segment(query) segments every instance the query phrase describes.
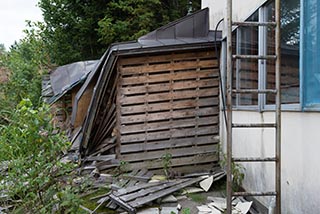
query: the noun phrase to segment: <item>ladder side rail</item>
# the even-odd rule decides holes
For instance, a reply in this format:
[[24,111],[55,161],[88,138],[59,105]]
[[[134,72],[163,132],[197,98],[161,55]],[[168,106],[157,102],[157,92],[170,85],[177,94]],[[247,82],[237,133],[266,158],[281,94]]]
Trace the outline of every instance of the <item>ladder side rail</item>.
[[281,29],[280,22],[280,8],[281,0],[275,0],[275,19],[276,24],[275,37],[276,41],[275,42],[275,53],[277,57],[276,62],[275,74],[276,78],[276,88],[277,92],[276,97],[276,119],[275,117],[276,123],[276,140],[275,138],[276,144],[276,160],[277,158],[276,165],[276,174],[275,172],[276,190],[277,194],[276,199],[276,212],[277,214],[281,214],[281,76],[280,72],[281,62],[281,49],[280,40],[281,32],[280,27]]
[[232,185],[232,149],[232,0],[227,0],[227,129],[226,127],[227,135],[227,214],[231,214],[232,212],[232,192],[233,194]]

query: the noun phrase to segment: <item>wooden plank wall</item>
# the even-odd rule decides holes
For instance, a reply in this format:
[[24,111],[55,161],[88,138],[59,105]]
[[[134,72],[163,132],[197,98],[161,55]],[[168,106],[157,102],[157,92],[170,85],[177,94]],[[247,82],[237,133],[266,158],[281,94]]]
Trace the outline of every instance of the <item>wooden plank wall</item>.
[[162,168],[161,156],[169,152],[172,156],[172,166],[178,171],[200,171],[214,165],[218,161],[219,123],[219,76],[217,60],[213,51],[204,50],[193,52],[179,52],[156,55],[120,58],[117,65],[119,76],[119,88],[117,98],[118,118],[117,125],[120,148],[118,152],[119,159],[129,163],[130,168],[139,168],[146,167],[150,169],[157,169]]

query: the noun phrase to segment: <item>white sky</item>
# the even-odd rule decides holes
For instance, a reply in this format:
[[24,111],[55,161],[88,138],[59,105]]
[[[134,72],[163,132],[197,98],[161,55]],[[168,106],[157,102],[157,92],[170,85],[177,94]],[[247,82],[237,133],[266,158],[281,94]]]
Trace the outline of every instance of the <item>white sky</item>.
[[3,43],[7,49],[15,42],[13,41],[19,41],[24,35],[22,31],[26,28],[26,24],[25,20],[38,21],[42,21],[42,14],[41,10],[36,6],[39,0],[0,0],[0,43]]

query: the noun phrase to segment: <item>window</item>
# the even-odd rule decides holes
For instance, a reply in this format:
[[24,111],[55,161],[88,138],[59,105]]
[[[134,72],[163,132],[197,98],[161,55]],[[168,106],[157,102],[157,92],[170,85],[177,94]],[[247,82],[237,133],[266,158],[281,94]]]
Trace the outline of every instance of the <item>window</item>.
[[[247,59],[243,59],[241,60],[237,60],[233,70],[234,71],[233,78],[234,81],[233,84],[238,89],[258,89],[258,64],[257,60]],[[236,54],[247,55],[258,55],[258,27],[242,27],[237,30],[236,37],[236,48],[235,50]],[[238,94],[236,98],[237,105],[248,106],[258,105],[258,98],[257,94]],[[258,11],[248,18],[248,21],[258,21],[259,16]]]
[[[298,104],[300,101],[299,59],[300,27],[300,0],[283,0],[281,9],[282,13],[281,24],[281,88],[282,104]],[[233,76],[234,88],[239,89],[275,89],[275,60],[240,60],[238,59],[234,66],[234,72]],[[248,55],[275,55],[275,31],[274,27],[261,27],[239,27],[234,33],[236,36],[236,53]],[[234,101],[237,107],[242,108],[266,109],[275,104],[275,95],[255,94],[242,94],[234,96]],[[262,7],[246,20],[251,21],[259,21],[261,22],[274,21],[275,17],[274,3],[270,2]]]
[[317,0],[304,0],[303,10],[305,11],[303,15],[303,32],[302,55],[303,83],[303,103],[304,107],[308,108],[319,107],[320,101],[320,24],[320,2]]

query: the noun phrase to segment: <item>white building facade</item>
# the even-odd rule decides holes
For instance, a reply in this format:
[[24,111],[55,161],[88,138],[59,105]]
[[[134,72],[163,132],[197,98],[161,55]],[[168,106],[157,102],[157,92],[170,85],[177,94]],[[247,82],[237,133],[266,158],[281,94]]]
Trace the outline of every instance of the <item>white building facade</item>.
[[[282,60],[281,72],[282,106],[282,122],[281,126],[282,136],[282,213],[295,214],[312,214],[319,213],[320,201],[320,154],[320,21],[320,1],[314,0],[282,0],[281,42]],[[275,152],[274,129],[264,129],[242,129],[233,131],[233,157],[273,157]],[[234,99],[233,123],[263,123],[274,122],[274,108],[275,98],[270,95],[236,95]],[[272,89],[274,85],[274,63],[265,60],[253,61],[248,60],[235,63],[233,77],[233,87],[239,89]],[[263,55],[274,53],[274,31],[266,27],[244,27],[234,30],[234,53],[241,54]],[[273,1],[257,0],[233,0],[234,21],[271,21],[274,17],[274,5]],[[274,163],[251,163],[243,164],[245,168],[245,178],[243,186],[247,191],[274,191]],[[209,7],[210,11],[210,29],[214,30],[217,24],[226,14],[226,0],[202,0],[202,8]],[[226,136],[223,114],[221,114],[221,143],[225,148]],[[225,44],[222,44],[221,57],[221,68],[225,76]],[[270,197],[258,197],[257,199],[268,208],[270,201]],[[225,23],[218,28],[226,36]]]

